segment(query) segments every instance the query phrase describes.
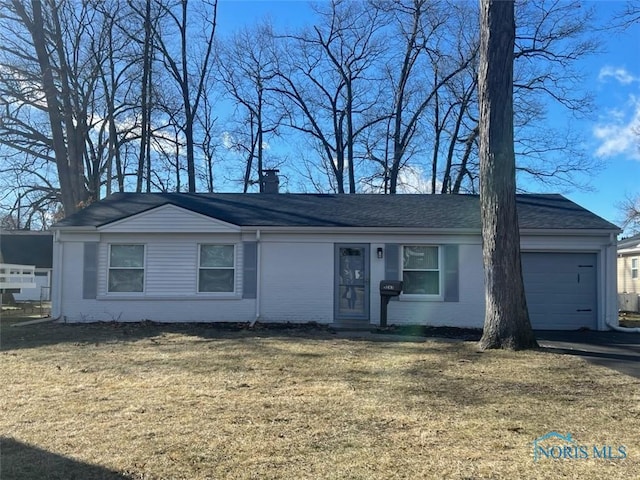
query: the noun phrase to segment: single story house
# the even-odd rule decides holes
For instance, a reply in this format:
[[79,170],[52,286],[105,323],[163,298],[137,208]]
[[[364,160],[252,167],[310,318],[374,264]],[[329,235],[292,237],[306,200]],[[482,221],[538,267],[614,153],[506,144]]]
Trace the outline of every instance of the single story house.
[[628,238],[618,241],[617,277],[617,281],[620,306],[620,310],[633,311],[640,311],[640,233]]
[[[54,273],[53,314],[71,322],[101,321],[216,322],[316,322],[324,324],[378,324],[381,311],[380,280],[403,280],[403,293],[388,305],[388,324],[422,324],[438,326],[482,327],[484,319],[484,296],[479,197],[475,195],[399,195],[118,193],[99,201],[54,225]],[[607,329],[607,323],[617,324],[616,271],[616,238],[619,228],[560,195],[525,195],[517,197],[527,299],[534,329]]]
[[16,301],[50,301],[51,290],[53,258],[53,233],[44,231],[2,230],[0,234],[0,257],[3,264],[35,266],[35,288],[23,288],[20,293],[14,293],[13,296]]

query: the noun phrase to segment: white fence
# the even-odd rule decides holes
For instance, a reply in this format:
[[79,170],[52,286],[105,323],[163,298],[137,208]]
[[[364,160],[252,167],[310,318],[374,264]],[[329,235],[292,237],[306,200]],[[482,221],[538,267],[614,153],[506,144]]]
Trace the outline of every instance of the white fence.
[[8,264],[0,264],[0,290],[8,290],[36,288],[35,273],[35,266]]

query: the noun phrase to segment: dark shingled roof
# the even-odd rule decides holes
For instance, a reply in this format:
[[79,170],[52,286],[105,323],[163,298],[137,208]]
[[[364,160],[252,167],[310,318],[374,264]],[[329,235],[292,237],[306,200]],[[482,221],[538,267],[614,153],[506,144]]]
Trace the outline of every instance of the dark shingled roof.
[[51,233],[29,233],[2,231],[0,234],[0,251],[2,255],[2,263],[24,265],[33,265],[38,268],[52,268],[53,248],[53,237]]
[[[169,203],[237,226],[274,227],[382,227],[481,230],[479,197],[475,195],[383,195],[363,194],[353,195],[341,194],[253,194],[118,193],[106,198],[57,223],[54,227],[98,227]],[[592,229],[619,230],[616,226],[560,195],[527,194],[517,196],[517,202],[520,227],[526,229]]]
[[633,248],[639,246],[640,246],[640,234],[637,234],[630,237],[622,239],[618,241],[618,247],[619,249],[628,248]]

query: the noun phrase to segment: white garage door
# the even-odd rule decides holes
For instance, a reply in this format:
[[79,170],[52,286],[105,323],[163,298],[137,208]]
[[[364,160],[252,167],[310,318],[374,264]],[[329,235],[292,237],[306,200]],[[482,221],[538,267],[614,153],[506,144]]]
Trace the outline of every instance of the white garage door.
[[524,283],[531,322],[534,329],[561,330],[573,330],[583,328],[597,329],[597,254],[559,253],[522,253],[522,260]]

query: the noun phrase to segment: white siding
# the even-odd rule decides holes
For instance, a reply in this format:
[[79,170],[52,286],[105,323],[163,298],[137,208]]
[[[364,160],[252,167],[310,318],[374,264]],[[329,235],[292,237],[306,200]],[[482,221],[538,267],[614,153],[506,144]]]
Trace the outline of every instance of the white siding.
[[[484,283],[480,235],[432,235],[375,233],[349,234],[277,233],[261,232],[259,244],[258,299],[242,299],[242,241],[256,241],[255,232],[225,233],[138,233],[134,234],[103,232],[92,240],[99,240],[98,297],[92,300],[82,300],[83,246],[86,236],[77,236],[83,241],[72,241],[74,234],[67,232],[62,238],[61,301],[54,311],[66,317],[68,321],[92,321],[105,320],[138,321],[147,319],[155,321],[222,321],[247,322],[256,319],[266,322],[305,322],[332,323],[334,312],[334,244],[339,243],[370,244],[370,323],[378,324],[380,314],[379,282],[385,278],[384,259],[377,258],[376,249],[387,244],[404,244],[459,245],[459,301],[417,300],[407,297],[389,303],[388,324],[421,324],[466,327],[481,327],[484,319]],[[599,298],[598,328],[605,329],[605,318],[614,318],[617,302],[615,296],[615,249],[609,237],[524,236],[522,240],[523,251],[581,251],[598,253],[600,261],[598,282]],[[236,245],[236,294],[198,294],[196,290],[198,247],[200,243],[232,243]],[[116,295],[107,293],[107,259],[109,243],[141,243],[146,245],[145,290],[144,294]],[[164,218],[164,226],[173,225]]]
[[637,259],[639,270],[640,268],[640,252],[633,254],[626,254],[618,257],[617,262],[617,271],[618,293],[633,293],[640,294],[640,269],[639,271],[638,278],[632,278],[631,266],[633,258]]
[[145,245],[145,294],[155,296],[171,295],[175,296],[186,295],[192,295],[196,292],[197,260],[197,244],[192,241],[183,241],[167,238],[160,238],[151,240],[143,239],[136,241],[127,241],[119,238],[101,242],[99,249],[98,280],[98,290],[100,295],[107,295],[109,245],[121,243],[140,243]]
[[237,232],[239,227],[171,205],[165,205],[116,222],[111,223],[99,228],[100,232],[113,233],[136,233],[151,232],[166,233],[169,226],[173,231],[185,233],[192,232],[197,233],[201,232],[214,233]]
[[270,243],[265,239],[261,246],[261,261],[262,267],[260,271],[261,299],[261,317],[262,321],[287,322],[308,322],[329,323],[333,322],[333,243],[329,241],[322,243],[297,242],[294,240],[287,243]]
[[[122,235],[103,235],[99,247],[98,274],[98,298],[94,300],[82,300],[83,242],[64,242],[62,266],[62,297],[60,314],[70,321],[139,321],[143,320],[179,322],[184,321],[220,321],[243,322],[252,321],[255,317],[255,300],[244,300],[240,298],[242,281],[242,250],[239,235]],[[236,244],[236,292],[232,294],[218,294],[196,293],[198,245],[202,243],[225,243]],[[145,245],[145,291],[141,294],[112,294],[107,292],[108,264],[108,246],[112,243],[136,243]]]
[[[435,326],[482,327],[484,319],[484,283],[481,245],[477,244],[459,245],[459,302],[446,302],[438,300],[414,300],[409,297],[403,297],[397,302],[393,301],[389,302],[388,313],[388,324],[423,324]],[[376,294],[376,316],[372,318],[372,323],[379,324],[379,294]],[[428,242],[427,237],[423,241]]]
[[[60,244],[61,268],[59,268],[59,277],[60,281],[53,284],[56,291],[54,295],[54,303],[59,293],[61,300],[61,310],[59,313],[63,316],[70,312],[70,321],[81,321],[85,320],[83,312],[85,308],[90,309],[96,307],[96,302],[91,300],[82,300],[82,293],[83,263],[83,252],[84,244],[81,242],[74,242],[68,241]],[[54,270],[56,269],[55,258],[54,254]],[[54,306],[54,311],[58,311],[55,305]]]

